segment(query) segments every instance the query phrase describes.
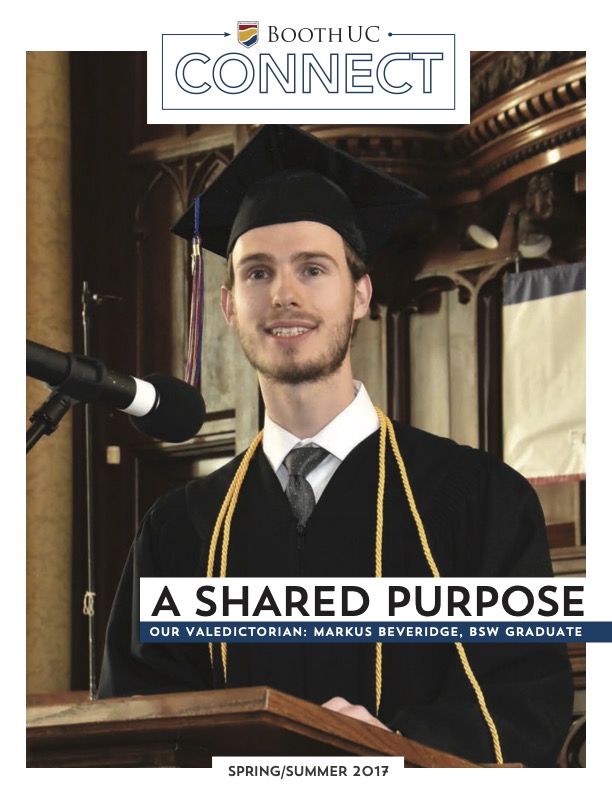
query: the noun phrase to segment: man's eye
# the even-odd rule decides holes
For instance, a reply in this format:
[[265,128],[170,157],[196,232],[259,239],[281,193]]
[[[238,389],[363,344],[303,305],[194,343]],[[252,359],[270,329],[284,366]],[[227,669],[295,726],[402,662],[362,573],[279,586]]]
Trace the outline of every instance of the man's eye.
[[306,273],[310,276],[316,276],[320,275],[322,272],[321,267],[314,265],[306,267]]
[[251,271],[248,276],[249,279],[255,280],[259,280],[263,279],[267,277],[267,272],[262,269],[257,269]]

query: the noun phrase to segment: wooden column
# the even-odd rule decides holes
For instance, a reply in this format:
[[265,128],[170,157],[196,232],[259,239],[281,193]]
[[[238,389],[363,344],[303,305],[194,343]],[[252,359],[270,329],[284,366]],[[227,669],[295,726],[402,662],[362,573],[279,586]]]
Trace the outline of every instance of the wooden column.
[[[64,351],[72,350],[72,305],[70,195],[70,113],[68,52],[27,52],[27,279],[26,326],[28,339]],[[68,414],[54,434],[42,438],[29,453],[27,461],[27,691],[55,691],[69,689],[72,502],[72,443],[71,420]],[[49,396],[42,383],[27,379],[27,418]]]

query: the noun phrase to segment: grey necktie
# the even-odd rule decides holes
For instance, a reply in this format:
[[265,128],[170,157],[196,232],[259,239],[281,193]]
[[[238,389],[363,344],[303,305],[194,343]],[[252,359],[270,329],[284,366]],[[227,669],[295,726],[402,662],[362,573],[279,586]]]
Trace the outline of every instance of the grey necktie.
[[293,514],[298,520],[300,524],[304,525],[310,516],[315,506],[315,497],[312,488],[306,479],[307,475],[318,466],[328,454],[326,450],[317,446],[303,446],[292,449],[285,458],[284,463],[289,475],[286,492]]

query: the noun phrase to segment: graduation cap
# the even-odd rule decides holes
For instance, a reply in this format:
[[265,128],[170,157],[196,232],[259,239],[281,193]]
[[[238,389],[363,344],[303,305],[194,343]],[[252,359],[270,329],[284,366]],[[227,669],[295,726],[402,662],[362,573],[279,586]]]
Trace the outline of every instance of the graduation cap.
[[366,164],[295,126],[283,125],[264,125],[199,198],[200,209],[197,228],[195,203],[176,223],[171,231],[186,239],[191,239],[195,233],[199,234],[204,248],[226,257],[239,236],[252,228],[301,220],[311,220],[331,226],[363,257],[371,256],[391,237],[424,202],[425,196],[410,186]]
[[187,379],[193,383],[197,373],[202,325],[202,247],[221,256],[228,256],[238,238],[251,229],[269,225],[307,220],[325,224],[337,231],[362,259],[368,259],[405,225],[425,202],[425,196],[410,186],[329,145],[297,127],[288,125],[264,125],[171,229],[174,233],[193,242],[193,292],[188,373]]

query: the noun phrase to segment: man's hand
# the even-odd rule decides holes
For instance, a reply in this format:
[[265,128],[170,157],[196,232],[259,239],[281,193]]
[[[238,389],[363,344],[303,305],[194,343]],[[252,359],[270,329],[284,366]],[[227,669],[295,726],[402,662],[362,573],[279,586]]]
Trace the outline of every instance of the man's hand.
[[322,704],[323,707],[342,714],[362,721],[386,730],[390,731],[390,729],[370,713],[366,708],[361,705],[356,705],[352,704],[342,697],[335,697]]

